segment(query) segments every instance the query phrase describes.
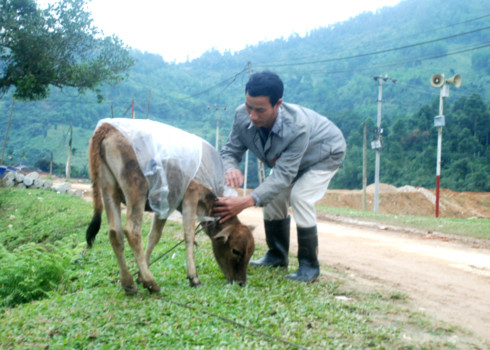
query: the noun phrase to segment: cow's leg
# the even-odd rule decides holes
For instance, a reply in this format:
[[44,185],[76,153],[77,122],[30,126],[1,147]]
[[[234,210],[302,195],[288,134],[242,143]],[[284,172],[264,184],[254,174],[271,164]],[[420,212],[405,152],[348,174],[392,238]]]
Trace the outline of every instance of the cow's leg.
[[142,225],[144,209],[146,198],[144,197],[140,197],[138,198],[132,198],[128,200],[126,226],[124,232],[134,255],[139,271],[139,280],[143,285],[146,288],[151,292],[160,292],[160,288],[155,281],[153,276],[150,271],[143,249],[141,229],[142,229]]
[[106,212],[109,228],[109,238],[119,266],[121,283],[123,289],[128,295],[137,293],[137,288],[134,283],[133,278],[127,266],[124,254],[124,236],[121,222],[120,205],[120,200],[114,191],[114,185],[106,184],[103,189]]
[[[163,228],[166,222],[166,219],[163,220],[158,218],[156,214],[154,214],[152,222],[152,226],[147,240],[148,240],[147,245],[145,252],[145,259],[148,266],[150,265],[150,258],[156,244],[158,244],[162,234]],[[138,275],[137,283],[142,283],[142,280],[139,274]]]
[[194,254],[195,226],[195,220],[197,204],[197,191],[188,191],[185,196],[182,207],[182,211],[186,252],[187,274],[189,281],[191,287],[197,287],[202,285],[199,279],[197,274],[197,270],[195,264]]
[[156,214],[154,214],[152,222],[152,226],[150,232],[148,236],[148,240],[147,245],[145,252],[145,257],[148,265],[149,263],[150,265],[150,257],[154,249],[154,248],[158,243],[161,237],[163,229],[165,225],[166,221],[166,219],[159,219]]

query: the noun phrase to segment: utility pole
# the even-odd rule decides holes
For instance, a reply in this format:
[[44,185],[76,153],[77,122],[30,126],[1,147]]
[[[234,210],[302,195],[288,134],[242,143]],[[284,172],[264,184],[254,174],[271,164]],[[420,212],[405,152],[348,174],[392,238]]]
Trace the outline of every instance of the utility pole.
[[[259,184],[263,183],[265,180],[265,170],[263,162],[258,159],[257,160],[258,176]],[[252,65],[250,61],[248,63],[249,77],[253,74],[252,69]],[[247,155],[247,160],[248,158],[248,154]],[[248,153],[248,149],[247,152]]]
[[220,111],[221,109],[226,110],[227,108],[227,106],[214,105],[217,112],[217,116],[216,135],[216,142],[215,140],[216,146],[215,145],[217,151],[218,150],[219,152],[219,131],[220,115]]
[[0,164],[3,164],[6,147],[10,127],[13,113],[15,99],[13,96],[12,101],[10,115],[5,138],[1,157]]
[[362,180],[362,209],[365,211],[367,207],[366,193],[367,177],[367,127],[366,122],[364,122],[363,131],[363,159]]
[[[245,154],[244,174],[243,194],[243,196],[246,196],[248,181],[248,169],[249,153],[248,148]],[[250,61],[248,63],[248,68],[249,78],[252,74],[252,65]]]
[[439,107],[439,115],[434,118],[434,125],[437,129],[438,133],[437,150],[436,177],[436,191],[435,214],[435,218],[439,217],[440,182],[441,165],[442,145],[442,127],[445,126],[445,118],[443,114],[443,108],[444,98],[449,96],[449,85],[451,84],[458,88],[460,87],[462,81],[461,76],[457,74],[451,78],[446,80],[444,74],[436,74],[431,77],[431,85],[435,87],[441,88],[440,92]]
[[374,80],[378,82],[378,98],[377,102],[378,106],[377,117],[377,124],[375,140],[371,142],[372,149],[376,150],[375,167],[375,187],[374,208],[374,212],[379,212],[379,186],[380,164],[380,154],[382,146],[382,135],[383,131],[381,127],[382,111],[382,86],[385,81],[392,80],[394,84],[396,81],[388,77],[388,75],[383,76],[374,76]]
[[148,98],[147,108],[146,115],[147,120],[149,117],[150,100],[151,98],[151,89],[149,89]]
[[[249,155],[249,151],[248,148],[245,154],[244,176],[244,187],[243,196],[247,196],[246,195],[248,180],[248,167]],[[249,60],[248,64],[248,68],[249,78],[253,73],[252,68],[252,64]],[[258,160],[258,164],[259,166],[259,162]]]
[[69,148],[69,152],[65,171],[66,175],[66,179],[69,180],[70,179],[71,169],[71,163],[73,139],[73,127],[71,123],[70,125],[70,129]]

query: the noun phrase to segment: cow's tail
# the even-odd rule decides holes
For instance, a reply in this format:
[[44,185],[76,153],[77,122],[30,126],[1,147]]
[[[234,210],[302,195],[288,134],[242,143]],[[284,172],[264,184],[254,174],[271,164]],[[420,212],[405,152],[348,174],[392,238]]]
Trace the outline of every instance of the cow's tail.
[[104,124],[96,130],[90,141],[89,150],[89,156],[90,174],[92,182],[93,209],[94,209],[92,220],[86,232],[86,239],[88,247],[92,247],[95,238],[101,226],[101,220],[103,209],[101,186],[101,167],[102,155],[101,153],[102,143],[107,134],[110,129],[109,125]]

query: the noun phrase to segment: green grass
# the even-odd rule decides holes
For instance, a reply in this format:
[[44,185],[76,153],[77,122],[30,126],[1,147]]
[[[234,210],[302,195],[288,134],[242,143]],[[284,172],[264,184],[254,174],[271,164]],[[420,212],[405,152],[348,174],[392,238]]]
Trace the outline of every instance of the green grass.
[[[79,198],[38,190],[34,191],[0,188],[0,245],[4,254],[0,256],[0,276],[8,276],[0,284],[0,292],[5,293],[5,284],[22,266],[25,279],[19,282],[27,286],[38,286],[43,280],[42,292],[28,300],[14,302],[0,307],[0,349],[156,349],[303,349],[437,349],[482,347],[468,335],[450,325],[435,322],[424,314],[410,310],[407,296],[396,290],[359,290],[344,284],[348,277],[327,266],[323,266],[320,282],[312,284],[296,283],[283,278],[287,272],[279,269],[249,268],[247,287],[227,284],[214,259],[209,239],[203,235],[197,237],[196,263],[203,288],[190,288],[186,277],[185,254],[183,245],[150,267],[162,289],[159,295],[151,295],[142,287],[138,295],[129,297],[122,292],[116,260],[108,240],[106,223],[102,227],[91,251],[86,248],[84,237],[92,212],[90,204]],[[182,239],[181,224],[170,222],[166,228],[161,243],[155,248],[154,257],[166,251]],[[49,261],[61,261],[61,270],[47,266]],[[265,246],[256,246],[256,257],[265,253]],[[127,260],[134,271],[134,261],[128,247]],[[145,220],[145,233],[149,230],[150,220],[149,216]],[[11,264],[18,264],[16,271],[12,271]]]
[[450,218],[438,218],[427,216],[419,216],[381,213],[376,213],[369,211],[365,211],[346,208],[331,207],[325,206],[318,206],[318,211],[336,215],[353,218],[390,225],[418,229],[427,232],[437,232],[481,239],[490,239],[490,220],[475,218],[470,219]]

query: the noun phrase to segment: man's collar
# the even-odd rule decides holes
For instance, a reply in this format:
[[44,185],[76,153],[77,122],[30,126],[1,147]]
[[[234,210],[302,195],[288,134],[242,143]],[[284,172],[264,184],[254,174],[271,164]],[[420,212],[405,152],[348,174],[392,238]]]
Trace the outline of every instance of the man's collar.
[[278,110],[278,114],[276,119],[271,130],[271,132],[277,134],[278,136],[282,136],[283,126],[283,119],[282,106],[280,106]]

